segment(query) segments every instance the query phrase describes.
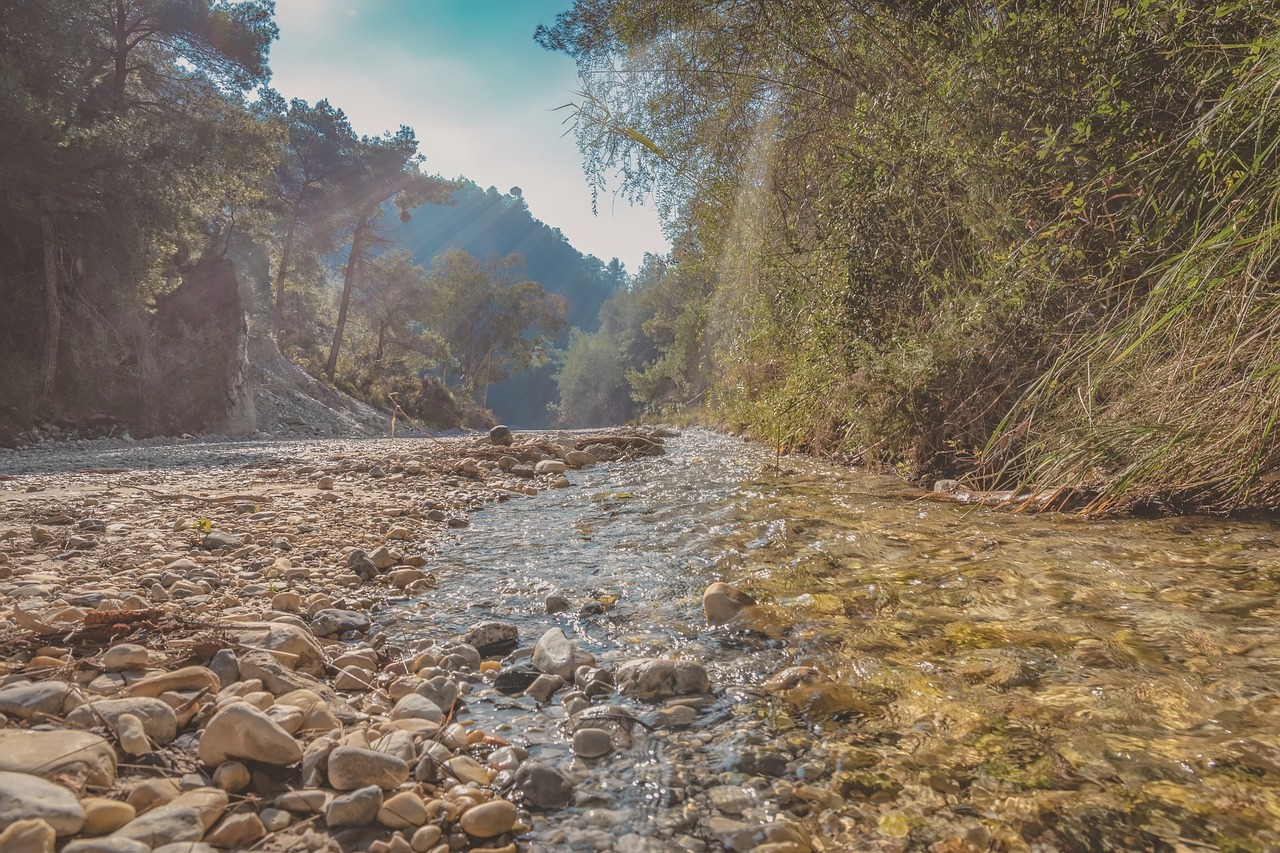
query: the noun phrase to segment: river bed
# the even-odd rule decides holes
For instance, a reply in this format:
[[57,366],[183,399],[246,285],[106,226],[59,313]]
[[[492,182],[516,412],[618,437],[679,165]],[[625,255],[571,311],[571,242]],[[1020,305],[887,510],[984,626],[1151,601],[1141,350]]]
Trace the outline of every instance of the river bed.
[[[634,744],[603,758],[586,760],[571,755],[563,708],[477,689],[468,702],[479,726],[512,735],[535,758],[573,772],[581,781],[573,806],[537,819],[529,841],[533,850],[703,850],[742,842],[743,826],[788,850],[793,822],[816,849],[833,850],[1262,850],[1280,849],[1280,633],[1276,619],[1280,552],[1275,524],[1194,518],[1100,522],[1064,515],[1029,516],[922,500],[901,481],[793,458],[781,460],[734,438],[694,430],[668,443],[666,456],[579,472],[573,486],[476,514],[472,530],[437,554],[439,590],[384,611],[380,623],[399,644],[454,634],[485,618],[516,622],[525,642],[556,626],[610,667],[641,655],[689,658],[707,666],[716,699],[688,727],[633,729]],[[701,610],[702,589],[718,579],[738,585],[761,602],[731,626],[709,630]],[[553,593],[571,600],[570,611],[548,616],[544,602]],[[623,703],[643,723],[656,721],[657,705]],[[773,675],[796,665],[813,668],[780,684]]]

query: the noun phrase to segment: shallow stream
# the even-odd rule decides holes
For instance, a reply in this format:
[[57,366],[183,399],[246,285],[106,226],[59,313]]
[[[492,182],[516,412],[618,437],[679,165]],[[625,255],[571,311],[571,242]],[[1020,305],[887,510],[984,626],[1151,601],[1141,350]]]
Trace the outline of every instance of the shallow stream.
[[[558,698],[545,706],[479,689],[467,703],[481,727],[508,733],[534,756],[581,776],[576,805],[536,819],[532,850],[671,850],[745,844],[735,828],[797,820],[818,850],[864,850],[1263,850],[1280,849],[1280,532],[1274,524],[1193,518],[1098,522],[1065,515],[1032,516],[923,500],[899,481],[786,457],[777,471],[772,457],[735,439],[694,430],[668,442],[668,454],[632,465],[607,465],[574,474],[575,485],[477,513],[471,531],[439,554],[440,591],[387,612],[383,625],[401,642],[460,631],[484,619],[514,620],[527,644],[557,625],[609,667],[637,656],[691,657],[708,667],[717,701],[685,729],[636,730],[632,747],[590,762],[572,756]],[[762,602],[731,630],[707,628],[701,609],[701,591],[716,579],[738,584]],[[769,682],[776,672],[800,664],[819,670],[798,682]],[[543,599],[564,593],[575,609],[549,617]],[[640,720],[653,722],[658,706],[624,702]]]

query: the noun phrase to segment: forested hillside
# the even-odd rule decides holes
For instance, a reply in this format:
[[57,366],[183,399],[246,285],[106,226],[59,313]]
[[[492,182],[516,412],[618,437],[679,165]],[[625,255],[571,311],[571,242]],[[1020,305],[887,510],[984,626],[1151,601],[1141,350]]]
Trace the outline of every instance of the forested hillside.
[[[486,423],[489,388],[532,366],[547,365],[573,322],[593,326],[601,303],[619,285],[623,270],[580,255],[558,232],[533,219],[521,199],[427,173],[415,131],[404,126],[373,135],[358,134],[338,104],[287,100],[270,88],[269,48],[278,35],[271,0],[51,0],[7,4],[0,20],[0,181],[5,201],[0,218],[0,439],[33,424],[65,424],[70,430],[151,433],[254,430],[255,376],[281,353],[330,385],[391,412],[394,407],[436,426]],[[537,407],[544,413],[555,392],[546,367]]]
[[1093,496],[1097,511],[1144,504],[1232,508],[1280,505],[1280,451],[1274,426],[1280,406],[1280,297],[1276,288],[1280,182],[1280,38],[1276,3],[1193,0],[1001,0],[997,2],[769,0],[580,0],[535,36],[543,46],[576,58],[584,88],[574,108],[578,140],[597,188],[656,198],[675,231],[675,251],[648,279],[660,293],[627,293],[600,334],[578,340],[583,361],[609,365],[603,388],[584,370],[567,373],[579,398],[651,405],[705,404],[711,417],[783,446],[835,451],[921,479],[966,472],[982,485],[1028,485]]

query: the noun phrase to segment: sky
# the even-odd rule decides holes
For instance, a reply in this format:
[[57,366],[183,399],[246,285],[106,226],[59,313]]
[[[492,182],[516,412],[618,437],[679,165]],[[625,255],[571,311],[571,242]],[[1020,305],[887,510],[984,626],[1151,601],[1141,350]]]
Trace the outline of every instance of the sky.
[[554,109],[570,101],[580,87],[572,58],[543,50],[531,38],[537,23],[553,23],[556,13],[569,7],[571,0],[275,0],[280,37],[271,50],[272,86],[287,98],[326,99],[346,113],[357,133],[373,135],[407,124],[415,129],[428,171],[448,178],[465,177],[485,188],[493,186],[504,192],[519,185],[534,217],[562,231],[575,248],[607,261],[618,256],[632,273],[637,271],[644,253],[668,251],[653,206],[633,207],[609,195],[601,195],[598,215],[592,215],[590,194],[575,141],[564,122],[567,112]]

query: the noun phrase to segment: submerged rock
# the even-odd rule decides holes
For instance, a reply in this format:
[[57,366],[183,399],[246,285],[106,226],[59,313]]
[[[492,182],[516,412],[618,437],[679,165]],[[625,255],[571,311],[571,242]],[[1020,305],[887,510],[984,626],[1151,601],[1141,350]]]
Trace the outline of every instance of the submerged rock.
[[653,658],[642,658],[629,661],[619,666],[615,674],[619,691],[624,695],[651,701],[682,695],[705,693],[710,690],[710,679],[704,667],[694,661]]
[[706,619],[709,625],[717,626],[729,623],[746,607],[753,606],[757,603],[754,598],[731,584],[718,582],[708,586],[703,595],[703,606]]

